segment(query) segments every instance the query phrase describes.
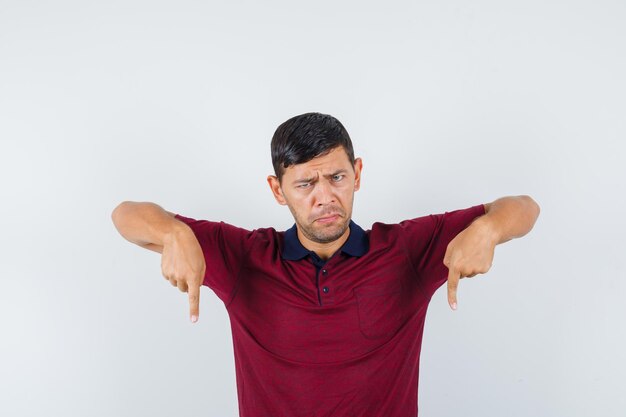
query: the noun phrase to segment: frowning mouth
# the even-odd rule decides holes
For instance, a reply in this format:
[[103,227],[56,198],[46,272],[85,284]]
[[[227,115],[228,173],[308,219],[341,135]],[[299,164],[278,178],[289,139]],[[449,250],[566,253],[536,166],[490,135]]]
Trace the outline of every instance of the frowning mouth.
[[333,221],[337,219],[339,216],[338,214],[334,214],[326,217],[318,218],[317,221],[324,223],[328,223]]

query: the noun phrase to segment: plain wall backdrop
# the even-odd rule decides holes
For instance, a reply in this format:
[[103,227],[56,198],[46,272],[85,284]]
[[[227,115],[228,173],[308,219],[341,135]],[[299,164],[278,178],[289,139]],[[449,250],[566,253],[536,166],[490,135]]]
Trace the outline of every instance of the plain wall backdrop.
[[353,219],[367,230],[376,221],[389,223],[492,201],[502,196],[528,194],[541,205],[541,215],[530,234],[497,246],[491,271],[460,282],[457,312],[447,307],[445,285],[432,298],[426,320],[419,386],[419,416],[560,417],[617,416],[626,408],[623,377],[626,370],[624,242],[625,223],[626,5],[623,1],[313,1],[0,1],[0,267],[0,416],[238,416],[231,331],[225,307],[210,289],[202,287],[199,323],[190,323],[188,297],[161,276],[160,255],[123,240],[112,223],[110,213],[122,200],[148,201],[190,217],[224,221],[247,229],[270,226],[282,231],[294,224],[290,211],[274,201],[265,179],[272,171],[269,142],[277,126],[292,116],[313,110],[332,115],[344,123],[363,162],[362,187],[355,195]]

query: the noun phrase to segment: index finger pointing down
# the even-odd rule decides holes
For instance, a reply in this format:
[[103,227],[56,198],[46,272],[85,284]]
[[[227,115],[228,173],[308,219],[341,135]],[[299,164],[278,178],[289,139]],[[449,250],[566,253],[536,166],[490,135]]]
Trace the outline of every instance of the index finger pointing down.
[[189,298],[190,311],[191,321],[195,323],[198,319],[199,315],[199,300],[200,286],[189,286],[188,290]]
[[450,306],[455,311],[457,307],[457,289],[460,278],[460,271],[455,270],[454,268],[450,268],[449,271],[447,283],[448,297],[448,302]]

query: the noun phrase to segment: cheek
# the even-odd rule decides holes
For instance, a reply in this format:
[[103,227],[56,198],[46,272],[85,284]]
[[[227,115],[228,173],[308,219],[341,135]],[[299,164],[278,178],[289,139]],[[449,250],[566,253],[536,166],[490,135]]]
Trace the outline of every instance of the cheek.
[[298,198],[294,200],[290,200],[292,211],[294,211],[302,218],[308,218],[309,214],[311,211],[312,199],[308,198]]
[[349,201],[352,199],[354,192],[354,188],[349,186],[340,190],[339,195],[342,201]]

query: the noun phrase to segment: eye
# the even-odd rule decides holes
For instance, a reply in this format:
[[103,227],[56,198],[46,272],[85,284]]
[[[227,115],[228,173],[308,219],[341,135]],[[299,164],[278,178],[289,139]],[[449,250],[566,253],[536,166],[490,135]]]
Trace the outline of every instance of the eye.
[[[338,174],[333,177],[344,177],[344,175]],[[337,180],[337,181],[341,181],[339,180],[341,179]]]
[[300,185],[296,188],[307,188],[306,186],[310,185],[310,183],[304,183]]

